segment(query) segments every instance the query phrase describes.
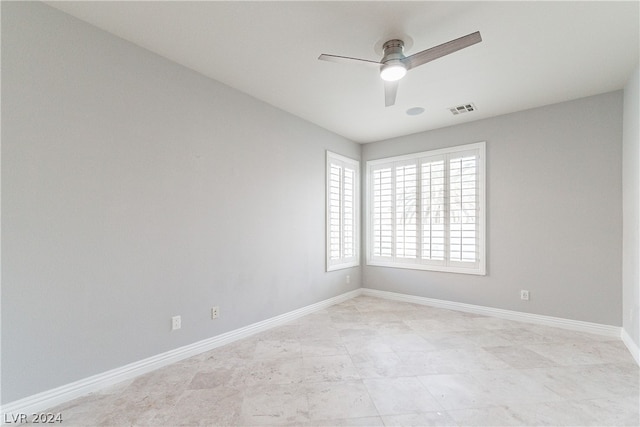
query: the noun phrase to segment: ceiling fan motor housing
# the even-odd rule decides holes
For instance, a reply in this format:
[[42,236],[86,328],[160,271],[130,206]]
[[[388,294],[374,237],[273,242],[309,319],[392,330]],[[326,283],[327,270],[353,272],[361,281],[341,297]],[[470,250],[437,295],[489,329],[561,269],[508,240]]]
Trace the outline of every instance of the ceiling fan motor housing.
[[384,56],[381,61],[382,65],[380,68],[380,75],[383,80],[388,81],[396,81],[402,78],[406,74],[407,68],[405,64],[402,61],[405,57],[403,53],[404,45],[402,40],[395,39],[386,42],[383,47],[384,49]]
[[383,58],[381,62],[384,63],[388,62],[390,60],[400,60],[405,58],[403,51],[404,51],[404,42],[398,39],[394,39],[386,42],[383,46],[383,50],[384,54]]

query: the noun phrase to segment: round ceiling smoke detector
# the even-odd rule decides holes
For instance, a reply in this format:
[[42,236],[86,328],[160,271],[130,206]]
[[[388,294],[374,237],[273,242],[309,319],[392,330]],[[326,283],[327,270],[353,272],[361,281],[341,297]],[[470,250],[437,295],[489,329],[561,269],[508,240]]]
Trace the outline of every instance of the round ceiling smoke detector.
[[410,116],[414,116],[422,114],[425,110],[423,107],[415,107],[408,109],[406,112],[406,114]]

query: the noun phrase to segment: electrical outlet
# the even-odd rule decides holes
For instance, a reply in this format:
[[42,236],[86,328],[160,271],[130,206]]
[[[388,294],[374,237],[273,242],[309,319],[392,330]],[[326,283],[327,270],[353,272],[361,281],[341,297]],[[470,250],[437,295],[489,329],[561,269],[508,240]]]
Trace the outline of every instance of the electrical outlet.
[[217,319],[219,316],[219,307],[217,306],[213,306],[211,310],[211,319]]
[[181,316],[177,315],[179,316],[173,316],[172,319],[172,330],[177,330],[181,328]]
[[521,300],[529,301],[529,291],[527,290],[521,290],[520,294]]
[[346,275],[346,284],[350,284],[350,275]]

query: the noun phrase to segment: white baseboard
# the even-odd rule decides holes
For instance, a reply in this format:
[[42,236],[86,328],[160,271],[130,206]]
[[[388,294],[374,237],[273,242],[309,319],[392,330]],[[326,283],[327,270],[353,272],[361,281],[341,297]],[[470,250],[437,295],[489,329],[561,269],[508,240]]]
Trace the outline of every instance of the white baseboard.
[[621,337],[623,342],[630,352],[638,365],[640,366],[640,349],[636,343],[632,339],[623,327]]
[[619,338],[621,337],[621,327],[560,318],[494,308],[449,301],[429,298],[365,288],[362,288],[362,294],[382,298],[448,309],[490,316],[512,320],[549,326]]
[[230,343],[286,323],[319,310],[355,297],[361,294],[361,289],[357,289],[329,299],[271,318],[207,339],[154,356],[99,374],[3,405],[0,410],[3,415],[0,423],[4,423],[5,414],[29,414],[50,408],[71,400],[133,378],[157,369]]

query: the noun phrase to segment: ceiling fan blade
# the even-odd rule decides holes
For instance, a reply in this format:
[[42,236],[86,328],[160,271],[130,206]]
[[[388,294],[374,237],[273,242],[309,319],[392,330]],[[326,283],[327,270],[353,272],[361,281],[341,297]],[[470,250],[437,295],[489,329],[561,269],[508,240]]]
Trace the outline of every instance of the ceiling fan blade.
[[426,50],[416,53],[401,60],[407,67],[407,69],[411,69],[426,63],[447,55],[482,41],[482,39],[479,31],[478,31],[450,41]]
[[395,104],[396,97],[399,81],[384,81],[385,97],[385,107],[391,106]]
[[367,60],[363,59],[355,58],[340,56],[335,55],[321,54],[318,58],[319,60],[323,60],[331,62],[344,63],[358,63],[366,65],[371,65],[380,66],[381,64],[380,62]]

